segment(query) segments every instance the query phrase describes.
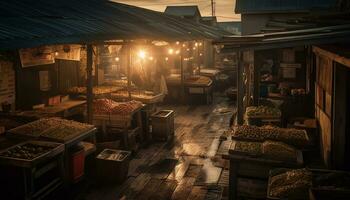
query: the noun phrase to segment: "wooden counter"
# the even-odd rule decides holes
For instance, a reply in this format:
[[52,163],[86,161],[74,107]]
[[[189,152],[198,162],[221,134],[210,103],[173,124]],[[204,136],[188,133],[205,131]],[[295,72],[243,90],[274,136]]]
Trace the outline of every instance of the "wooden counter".
[[47,117],[61,117],[66,118],[64,117],[69,117],[76,114],[82,114],[84,110],[84,106],[87,102],[84,100],[69,100],[64,102],[63,102],[54,106],[47,106],[41,109],[25,111],[16,114],[16,115],[25,117],[34,118],[38,118],[36,119]]

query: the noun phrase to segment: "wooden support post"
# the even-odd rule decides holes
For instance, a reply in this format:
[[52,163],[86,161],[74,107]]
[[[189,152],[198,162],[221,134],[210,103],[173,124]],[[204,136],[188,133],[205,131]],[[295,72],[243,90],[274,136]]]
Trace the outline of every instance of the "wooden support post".
[[261,60],[254,59],[257,58],[256,54],[254,51],[254,55],[253,70],[254,70],[253,75],[254,80],[253,82],[254,86],[253,91],[254,91],[253,96],[253,104],[254,106],[258,106],[259,105],[260,93],[260,68],[257,66],[262,66],[262,64]]
[[184,103],[185,97],[185,92],[184,77],[183,59],[183,51],[181,51],[180,54],[180,61],[181,77],[180,93],[181,104],[182,103]]
[[131,46],[132,45],[128,44],[127,49],[127,88],[128,92],[129,100],[131,100],[131,65],[132,53]]
[[229,200],[236,200],[238,195],[237,196],[238,178],[238,174],[239,162],[234,162],[234,161],[230,159],[229,179]]
[[87,117],[87,122],[91,124],[92,123],[93,115],[93,107],[92,109],[93,103],[93,80],[92,76],[93,66],[93,48],[91,44],[88,44],[87,47],[87,64],[86,68],[87,74]]
[[243,66],[242,57],[242,53],[243,52],[239,51],[237,53],[238,62],[237,73],[237,124],[242,125],[243,123],[243,99],[244,95],[243,78]]

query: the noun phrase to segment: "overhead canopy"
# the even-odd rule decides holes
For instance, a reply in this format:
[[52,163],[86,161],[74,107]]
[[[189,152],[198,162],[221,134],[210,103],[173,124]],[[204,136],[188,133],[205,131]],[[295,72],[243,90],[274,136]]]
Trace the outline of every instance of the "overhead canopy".
[[350,42],[350,20],[348,15],[335,15],[329,16],[316,17],[313,19],[310,18],[306,20],[302,19],[291,19],[285,22],[274,23],[268,22],[268,25],[273,26],[273,30],[284,30],[282,31],[257,34],[240,36],[232,36],[224,37],[216,41],[215,44],[224,45],[224,51],[255,49],[257,50],[262,49],[281,48],[308,45],[321,44],[345,42]]
[[312,10],[325,10],[337,7],[336,6],[337,0],[236,0],[236,4],[235,11],[237,13],[243,14],[258,13],[277,13],[298,12],[308,12]]
[[158,12],[137,7],[113,2],[108,0],[3,0],[0,3],[0,50],[23,48],[54,44],[77,43],[90,43],[108,40],[125,39],[182,40],[209,39],[219,39],[223,34],[215,28]]

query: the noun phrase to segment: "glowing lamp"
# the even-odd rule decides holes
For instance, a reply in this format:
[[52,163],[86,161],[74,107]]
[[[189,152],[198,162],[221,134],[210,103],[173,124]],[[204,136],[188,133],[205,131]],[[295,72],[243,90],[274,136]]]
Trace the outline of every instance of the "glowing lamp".
[[173,49],[169,49],[168,52],[171,56],[174,52],[174,50]]
[[145,59],[146,56],[146,52],[142,50],[141,49],[138,53],[139,58],[144,59]]

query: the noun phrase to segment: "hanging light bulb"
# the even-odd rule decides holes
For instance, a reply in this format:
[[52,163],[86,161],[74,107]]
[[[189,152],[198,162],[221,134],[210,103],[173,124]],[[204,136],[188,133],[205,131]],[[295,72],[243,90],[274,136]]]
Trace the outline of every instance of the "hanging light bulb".
[[153,61],[151,60],[155,59],[151,56],[150,55],[149,60]]
[[174,51],[171,47],[168,51],[168,52],[171,56],[174,52]]
[[115,57],[115,61],[119,62],[120,58],[119,57]]
[[197,41],[195,44],[196,48],[198,45]]
[[59,55],[59,52],[57,51],[55,51],[54,55],[57,56]]
[[144,50],[140,50],[138,53],[139,58],[144,59],[145,59],[146,55],[146,52]]
[[202,43],[200,41],[199,46],[202,46]]
[[180,50],[175,50],[177,51],[174,53],[178,55],[180,52]]
[[168,61],[170,59],[167,57],[165,57],[165,61]]
[[178,41],[177,40],[176,45],[179,45],[181,43]]

